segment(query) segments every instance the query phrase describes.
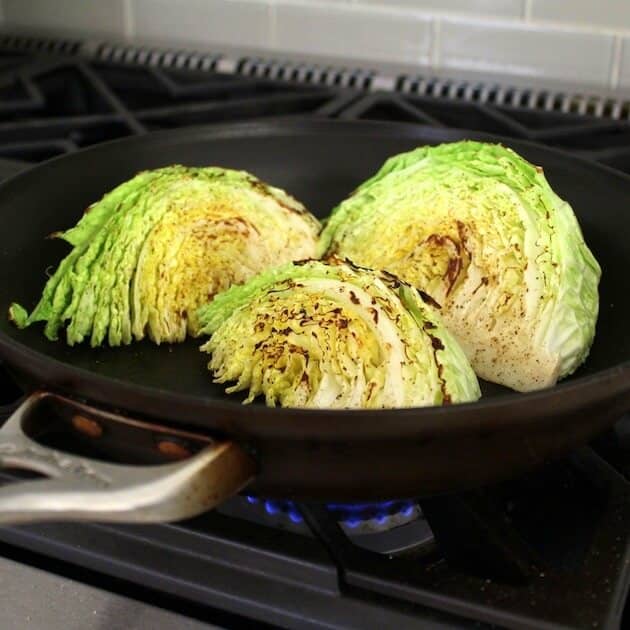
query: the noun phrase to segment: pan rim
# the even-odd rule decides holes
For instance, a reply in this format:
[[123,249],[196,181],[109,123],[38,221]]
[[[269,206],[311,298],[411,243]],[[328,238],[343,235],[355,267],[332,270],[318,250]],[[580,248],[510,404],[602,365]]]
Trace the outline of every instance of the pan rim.
[[[172,403],[174,408],[180,409],[189,406],[226,415],[242,413],[246,410],[257,417],[255,434],[260,434],[262,426],[269,435],[277,433],[271,419],[296,421],[302,419],[307,423],[300,428],[302,435],[312,417],[328,417],[334,422],[342,416],[344,421],[351,421],[353,431],[369,422],[393,416],[400,420],[399,431],[408,428],[413,432],[432,418],[436,421],[427,423],[435,428],[435,423],[452,425],[451,421],[488,410],[487,417],[496,421],[497,414],[520,407],[541,407],[556,410],[560,408],[576,409],[566,403],[578,389],[587,402],[597,400],[600,387],[612,387],[618,395],[630,392],[630,359],[589,375],[579,376],[546,389],[526,393],[514,392],[457,405],[379,409],[326,409],[270,408],[261,405],[245,407],[237,400],[220,400],[132,383],[109,376],[103,376],[84,368],[64,362],[32,349],[0,330],[0,355],[11,363],[22,365],[53,366],[65,382],[78,380],[104,392],[119,391],[118,401],[130,395],[132,390],[143,398]],[[560,150],[526,140],[461,129],[447,129],[409,123],[292,117],[212,124],[156,131],[143,135],[113,140],[84,148],[70,155],[87,155],[149,141],[179,142],[208,133],[217,138],[294,134],[316,134],[326,130],[343,128],[348,133],[369,133],[377,137],[381,135],[428,139],[433,135],[440,142],[468,138],[541,150],[563,160],[609,175],[630,185],[630,175]],[[13,176],[0,184],[0,191],[38,173],[69,157],[61,155]],[[118,402],[103,392],[102,398],[90,396],[89,400],[105,406],[114,404],[143,416],[142,411]],[[81,388],[75,388],[73,395],[82,397]],[[59,391],[59,386],[51,386],[51,391]],[[525,414],[530,418],[533,412]]]

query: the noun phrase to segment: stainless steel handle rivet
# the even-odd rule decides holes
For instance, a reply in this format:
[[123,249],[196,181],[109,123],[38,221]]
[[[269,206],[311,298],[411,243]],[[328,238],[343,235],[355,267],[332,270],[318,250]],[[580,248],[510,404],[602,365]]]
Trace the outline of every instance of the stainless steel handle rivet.
[[157,448],[160,453],[170,459],[176,460],[183,459],[190,457],[191,453],[190,449],[179,441],[169,438],[161,439],[157,442]]
[[77,414],[72,417],[72,424],[75,430],[91,438],[100,438],[103,434],[103,426],[95,420],[79,414]]

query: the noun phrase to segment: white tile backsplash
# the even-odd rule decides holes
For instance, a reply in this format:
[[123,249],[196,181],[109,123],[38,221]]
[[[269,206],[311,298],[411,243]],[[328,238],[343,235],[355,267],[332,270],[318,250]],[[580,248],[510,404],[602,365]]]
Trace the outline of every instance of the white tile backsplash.
[[316,5],[281,1],[275,3],[275,38],[271,46],[280,50],[364,60],[411,63],[428,63],[431,47],[431,19],[427,16],[382,8],[350,6],[334,3]]
[[447,12],[454,11],[480,16],[495,16],[521,18],[524,14],[525,0],[354,0],[357,5],[365,4],[385,6],[402,6],[407,8],[423,10]]
[[547,20],[560,23],[575,24],[581,24],[587,27],[601,26],[615,28],[630,28],[630,0],[606,0],[602,1],[586,0],[532,0],[532,20]]
[[268,44],[270,36],[270,5],[256,0],[129,0],[131,4],[131,17],[135,36],[142,38],[171,41],[181,44],[188,43],[194,45],[211,43],[222,44],[246,45],[252,47],[260,47]]
[[[431,0],[0,0],[0,14],[9,29],[14,26],[33,30],[67,32],[134,38],[192,48],[202,47],[220,53],[222,46],[260,50],[263,54],[290,53],[328,57],[337,61],[386,62],[420,67],[428,65],[436,70],[447,69],[451,75],[459,70],[555,80],[595,86],[619,86],[630,89],[630,0]],[[624,43],[614,48],[615,41]]]
[[564,80],[603,86],[608,84],[612,66],[614,37],[608,34],[587,32],[580,30],[538,28],[528,25],[490,24],[447,19],[441,24],[440,59],[442,67],[496,73]]
[[125,33],[125,18],[123,6],[124,0],[109,0],[105,1],[89,0],[2,0],[2,11],[6,25],[11,26],[26,27],[48,31],[86,33],[87,32],[108,35]]
[[619,73],[619,87],[626,88],[630,88],[630,35],[622,39],[621,62]]

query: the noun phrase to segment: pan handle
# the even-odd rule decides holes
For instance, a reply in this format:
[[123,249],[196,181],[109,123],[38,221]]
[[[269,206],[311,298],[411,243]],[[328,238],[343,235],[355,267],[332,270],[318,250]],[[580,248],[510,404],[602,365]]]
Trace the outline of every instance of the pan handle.
[[212,441],[196,454],[180,462],[150,466],[138,466],[113,464],[73,455],[44,446],[29,437],[24,430],[24,424],[43,394],[34,394],[25,400],[0,430],[0,467],[22,468],[44,474],[49,478],[13,483],[0,487],[0,525],[59,520],[143,523],[176,521],[197,515],[215,506],[247,485],[255,476],[255,462],[236,443],[229,441]]

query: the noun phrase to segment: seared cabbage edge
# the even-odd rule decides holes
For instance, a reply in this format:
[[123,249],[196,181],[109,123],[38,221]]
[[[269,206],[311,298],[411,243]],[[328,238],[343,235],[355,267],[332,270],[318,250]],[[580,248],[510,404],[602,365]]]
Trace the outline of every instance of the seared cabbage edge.
[[319,253],[337,254],[361,265],[387,270],[429,293],[442,307],[443,322],[459,340],[478,376],[523,391],[547,387],[573,372],[586,358],[594,337],[598,310],[598,284],[602,270],[585,242],[572,208],[553,191],[541,170],[504,146],[466,141],[419,149],[390,158],[376,175],[360,186],[357,191],[335,208],[322,233]]
[[66,336],[69,346],[89,339],[92,346],[129,344],[148,335],[155,343],[181,341],[188,335],[196,336],[199,332],[196,309],[233,283],[241,283],[265,268],[287,261],[313,256],[320,224],[302,205],[281,190],[270,186],[245,172],[212,167],[204,168],[173,166],[142,173],[116,188],[90,207],[75,227],[57,235],[74,247],[46,284],[41,299],[30,315],[18,304],[11,305],[10,316],[20,328],[39,321],[46,321],[45,334],[51,341],[58,338],[60,329],[67,325]]
[[269,406],[328,408],[381,408],[447,404],[476,400],[480,395],[477,379],[459,345],[445,328],[430,298],[389,274],[358,268],[347,262],[334,259],[291,264],[264,272],[241,286],[234,286],[218,296],[198,313],[203,332],[213,336],[201,348],[212,355],[208,365],[217,383],[233,383],[226,389],[228,393],[247,391],[246,403],[262,394]]

